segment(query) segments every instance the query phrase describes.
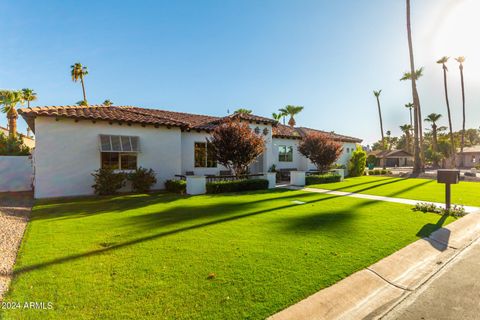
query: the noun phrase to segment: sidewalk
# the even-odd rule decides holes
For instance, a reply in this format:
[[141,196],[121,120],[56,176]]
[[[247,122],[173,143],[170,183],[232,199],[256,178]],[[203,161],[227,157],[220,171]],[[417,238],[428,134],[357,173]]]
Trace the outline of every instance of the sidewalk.
[[381,319],[389,320],[394,319],[459,319],[478,319],[480,316],[480,297],[478,293],[480,292],[480,240],[477,240],[460,254],[447,266],[421,287],[410,295],[386,315]]

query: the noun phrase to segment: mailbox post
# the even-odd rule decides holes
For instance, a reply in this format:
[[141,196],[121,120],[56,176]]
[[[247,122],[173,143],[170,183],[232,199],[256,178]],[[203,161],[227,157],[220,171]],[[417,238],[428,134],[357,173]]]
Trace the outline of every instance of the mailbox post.
[[460,171],[455,169],[439,169],[437,172],[437,182],[440,183],[444,183],[445,185],[446,206],[446,210],[450,210],[451,204],[451,184],[457,184],[459,183]]

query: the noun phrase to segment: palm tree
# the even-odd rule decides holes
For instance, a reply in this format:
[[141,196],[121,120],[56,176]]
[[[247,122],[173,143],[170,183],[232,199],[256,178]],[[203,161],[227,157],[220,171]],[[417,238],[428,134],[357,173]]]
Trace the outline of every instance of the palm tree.
[[465,60],[464,56],[460,56],[455,59],[459,64],[459,67],[461,80],[462,100],[463,119],[462,124],[461,145],[461,150],[460,150],[462,154],[461,157],[461,161],[460,166],[464,166],[464,160],[463,151],[465,143],[465,124],[466,120],[465,103],[464,81],[463,70],[463,64]]
[[413,127],[412,112],[413,107],[414,109],[414,104],[412,103],[408,103],[404,105],[406,106],[405,107],[409,109],[410,121],[410,125],[412,129]]
[[84,82],[84,77],[89,74],[88,73],[87,67],[84,66],[80,63],[75,63],[75,64],[71,66],[71,71],[72,81],[77,82],[79,79],[81,82],[83,94],[83,100],[88,106],[85,89]]
[[412,125],[406,124],[401,126],[400,127],[401,131],[404,133],[406,142],[406,151],[410,152],[411,150],[411,139]]
[[448,118],[449,123],[450,139],[452,151],[452,164],[455,168],[456,163],[455,160],[455,155],[456,151],[454,142],[454,138],[452,125],[451,114],[450,110],[448,94],[447,81],[447,73],[448,69],[446,65],[446,64],[448,60],[450,58],[445,56],[443,57],[437,61],[437,63],[442,65],[444,82],[444,89],[446,102]]
[[277,121],[280,121],[283,116],[283,114],[279,113],[272,113],[272,118]]
[[236,114],[252,114],[252,110],[247,109],[243,108],[240,108],[236,110],[233,112]]
[[17,122],[18,114],[16,110],[18,104],[23,104],[24,102],[23,96],[23,92],[19,90],[18,91],[2,90],[0,93],[0,105],[2,105],[2,112],[6,113],[8,119],[9,127],[9,137],[13,139],[16,138],[17,132]]
[[[438,136],[437,138],[438,132],[437,123],[442,116],[441,114],[434,113],[430,113],[424,120],[425,121],[431,123],[432,133],[432,151],[435,153],[439,152],[438,151]],[[434,159],[434,167],[437,168],[438,166],[438,160]]]
[[36,101],[37,99],[37,95],[34,91],[34,90],[27,88],[23,88],[25,89],[22,89],[23,96],[23,100],[27,102],[27,107],[30,108],[30,102],[32,101]]
[[[386,151],[386,147],[383,126],[383,121],[381,111],[381,109],[379,97],[381,93],[382,90],[375,91],[374,89],[373,93],[376,98],[380,124],[381,134],[382,147],[383,151]],[[386,168],[386,162],[384,158],[383,161],[383,168]]]
[[387,149],[390,151],[392,148],[392,144],[391,131],[389,130],[386,131],[386,137],[387,135],[386,139]]
[[282,108],[277,111],[279,111],[278,116],[281,118],[283,118],[283,125],[285,125],[286,116],[289,114],[285,112],[285,108]]
[[304,108],[303,106],[298,106],[288,105],[284,108],[279,109],[279,110],[284,116],[289,115],[290,117],[288,124],[293,128],[296,124],[294,117],[301,112]]
[[421,113],[420,102],[416,85],[416,81],[419,77],[415,70],[412,35],[411,27],[410,0],[406,0],[406,14],[408,46],[409,50],[410,70],[410,76],[412,91],[413,103],[415,108],[414,111],[415,116],[414,121],[415,126],[414,129],[414,142],[415,146],[414,159],[414,164],[413,173],[418,174],[424,171],[423,142],[423,131],[421,125]]
[[113,102],[111,100],[107,99],[103,102],[103,105],[108,106],[114,105],[113,104]]

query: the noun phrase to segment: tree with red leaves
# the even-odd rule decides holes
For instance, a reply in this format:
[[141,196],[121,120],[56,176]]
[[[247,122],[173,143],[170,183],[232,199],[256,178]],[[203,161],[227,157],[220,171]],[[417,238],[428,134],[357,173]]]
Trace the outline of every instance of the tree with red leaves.
[[254,162],[256,158],[264,152],[265,148],[264,140],[261,136],[254,133],[247,123],[236,120],[228,120],[215,128],[210,139],[208,139],[215,155],[216,160],[222,165],[233,171],[236,176],[244,175],[248,173],[248,166]]
[[298,151],[312,162],[316,166],[319,171],[323,172],[328,170],[329,166],[333,164],[337,160],[341,153],[343,149],[341,144],[331,139],[327,134],[317,133],[310,133],[299,143]]

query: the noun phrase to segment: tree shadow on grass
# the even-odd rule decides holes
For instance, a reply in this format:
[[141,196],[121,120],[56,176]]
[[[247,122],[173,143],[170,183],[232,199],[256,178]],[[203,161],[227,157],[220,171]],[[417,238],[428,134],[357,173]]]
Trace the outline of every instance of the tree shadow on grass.
[[[348,185],[341,187],[328,189],[328,190],[335,191],[340,191],[354,187],[371,184],[375,184],[379,183],[380,185],[397,182],[404,180],[405,179],[393,177],[389,177],[384,179],[364,182]],[[390,181],[387,183],[380,183],[381,182],[382,182],[387,180],[396,180],[394,181]],[[322,186],[326,184],[322,184],[318,186]]]

